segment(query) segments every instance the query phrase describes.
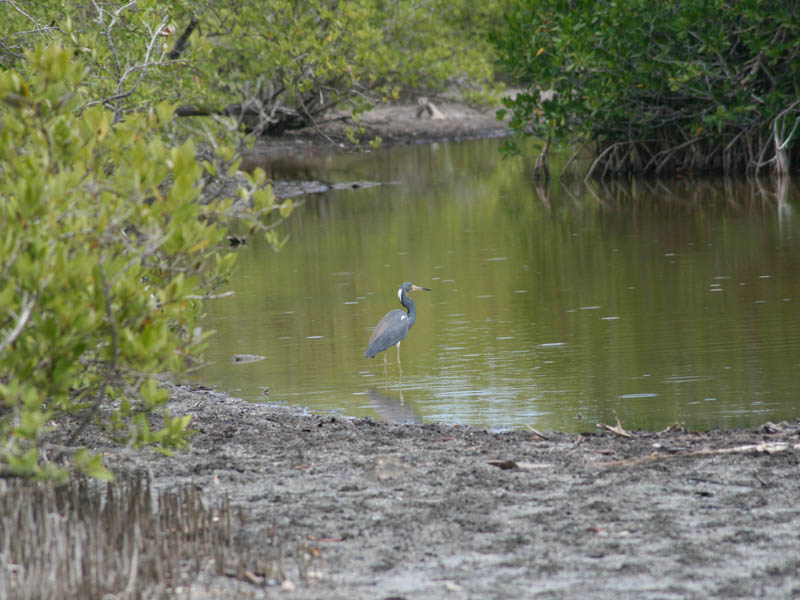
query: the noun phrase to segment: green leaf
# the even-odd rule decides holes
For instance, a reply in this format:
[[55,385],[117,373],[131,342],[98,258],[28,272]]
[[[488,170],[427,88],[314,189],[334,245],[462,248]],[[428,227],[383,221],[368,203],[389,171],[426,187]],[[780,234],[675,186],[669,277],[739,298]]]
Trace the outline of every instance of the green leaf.
[[102,455],[94,453],[90,453],[86,448],[81,448],[74,454],[74,464],[78,470],[93,478],[105,481],[114,481],[114,476],[102,463]]

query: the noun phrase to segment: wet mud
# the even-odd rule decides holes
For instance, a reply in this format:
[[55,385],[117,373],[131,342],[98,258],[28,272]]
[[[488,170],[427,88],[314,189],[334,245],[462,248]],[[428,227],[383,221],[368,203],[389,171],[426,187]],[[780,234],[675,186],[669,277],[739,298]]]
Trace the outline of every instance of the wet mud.
[[[234,524],[237,555],[254,556],[277,535],[283,545],[281,570],[269,572],[256,560],[222,576],[215,573],[212,564],[190,575],[179,596],[197,598],[459,599],[464,598],[800,598],[800,432],[796,423],[768,424],[757,430],[694,432],[677,429],[660,433],[630,432],[630,438],[604,428],[581,435],[528,431],[491,432],[485,429],[441,424],[393,424],[335,416],[311,415],[283,406],[247,403],[204,388],[173,387],[170,413],[193,415],[193,447],[172,457],[106,448],[106,463],[119,472],[146,471],[159,491],[192,483],[211,505],[226,499],[242,519]],[[87,431],[86,444],[100,443]]]

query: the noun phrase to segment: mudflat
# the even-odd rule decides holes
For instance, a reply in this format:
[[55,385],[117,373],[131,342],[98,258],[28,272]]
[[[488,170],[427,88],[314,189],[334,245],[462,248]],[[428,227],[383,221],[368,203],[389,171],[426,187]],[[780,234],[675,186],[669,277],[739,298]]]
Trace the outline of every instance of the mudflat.
[[[192,483],[211,505],[227,497],[236,518],[228,572],[217,575],[210,560],[198,571],[185,572],[180,596],[196,598],[282,597],[303,599],[618,598],[800,598],[800,431],[796,423],[767,424],[756,430],[693,432],[677,428],[659,433],[602,429],[582,434],[523,431],[494,432],[479,428],[433,424],[402,425],[335,416],[309,415],[295,408],[246,402],[204,389],[178,385],[172,389],[171,413],[193,415],[193,447],[172,457],[107,450],[107,463],[117,471],[146,470],[159,490]],[[264,551],[280,539],[280,568],[264,568]]]

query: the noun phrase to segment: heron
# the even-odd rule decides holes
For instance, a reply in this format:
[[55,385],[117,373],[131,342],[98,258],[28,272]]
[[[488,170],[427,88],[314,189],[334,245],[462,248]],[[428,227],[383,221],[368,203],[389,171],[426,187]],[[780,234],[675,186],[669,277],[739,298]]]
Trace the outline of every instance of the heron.
[[[377,324],[371,336],[364,355],[368,358],[374,358],[378,353],[383,352],[393,345],[397,345],[397,359],[399,365],[400,359],[399,354],[400,342],[405,339],[416,318],[416,308],[414,302],[408,295],[409,291],[432,290],[406,282],[398,289],[398,297],[402,306],[406,308],[407,313],[399,309],[390,310]],[[386,360],[386,354],[384,354],[384,363]]]

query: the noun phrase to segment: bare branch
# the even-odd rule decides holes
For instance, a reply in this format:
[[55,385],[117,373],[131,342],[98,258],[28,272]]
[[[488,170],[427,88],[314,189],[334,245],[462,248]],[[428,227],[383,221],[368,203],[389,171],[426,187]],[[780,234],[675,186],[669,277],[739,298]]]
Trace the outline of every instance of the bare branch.
[[[123,84],[129,75],[139,70],[139,75],[133,85],[125,94],[122,98],[132,95],[136,90],[141,82],[146,72],[151,65],[150,60],[150,56],[161,33],[168,23],[168,17],[164,16],[160,24],[152,34],[151,39],[147,48],[143,64],[133,66],[128,68],[119,80],[117,90],[117,95],[122,93]],[[115,111],[115,120],[121,119],[121,107]]]
[[44,26],[40,24],[37,20],[30,15],[21,8],[19,6],[14,0],[2,0],[5,2],[9,3],[15,10],[37,26],[38,30],[44,29]]
[[193,300],[211,300],[224,298],[229,297],[235,295],[235,292],[231,290],[220,294],[216,294],[198,295],[192,294],[185,296],[186,299]]
[[[120,93],[115,94],[102,99],[90,101],[83,104],[80,108],[81,110],[98,104],[106,104],[117,100],[126,98],[132,95],[135,91],[141,80],[141,76],[140,76],[133,88]],[[128,75],[132,72],[149,69],[151,67],[157,67],[168,66],[172,64],[171,62],[157,61],[132,66],[127,69],[124,77]]]
[[30,317],[32,310],[38,299],[38,294],[32,297],[31,297],[26,293],[22,301],[22,310],[20,314],[17,318],[17,322],[13,329],[12,329],[0,343],[0,352],[2,352],[13,343],[22,332]]
[[[11,38],[30,34],[39,33],[47,33],[53,31],[59,31],[59,27],[51,27],[47,26],[29,30],[17,31],[8,33],[5,37],[0,38],[0,43]],[[0,2],[7,1],[5,0],[0,0]]]

